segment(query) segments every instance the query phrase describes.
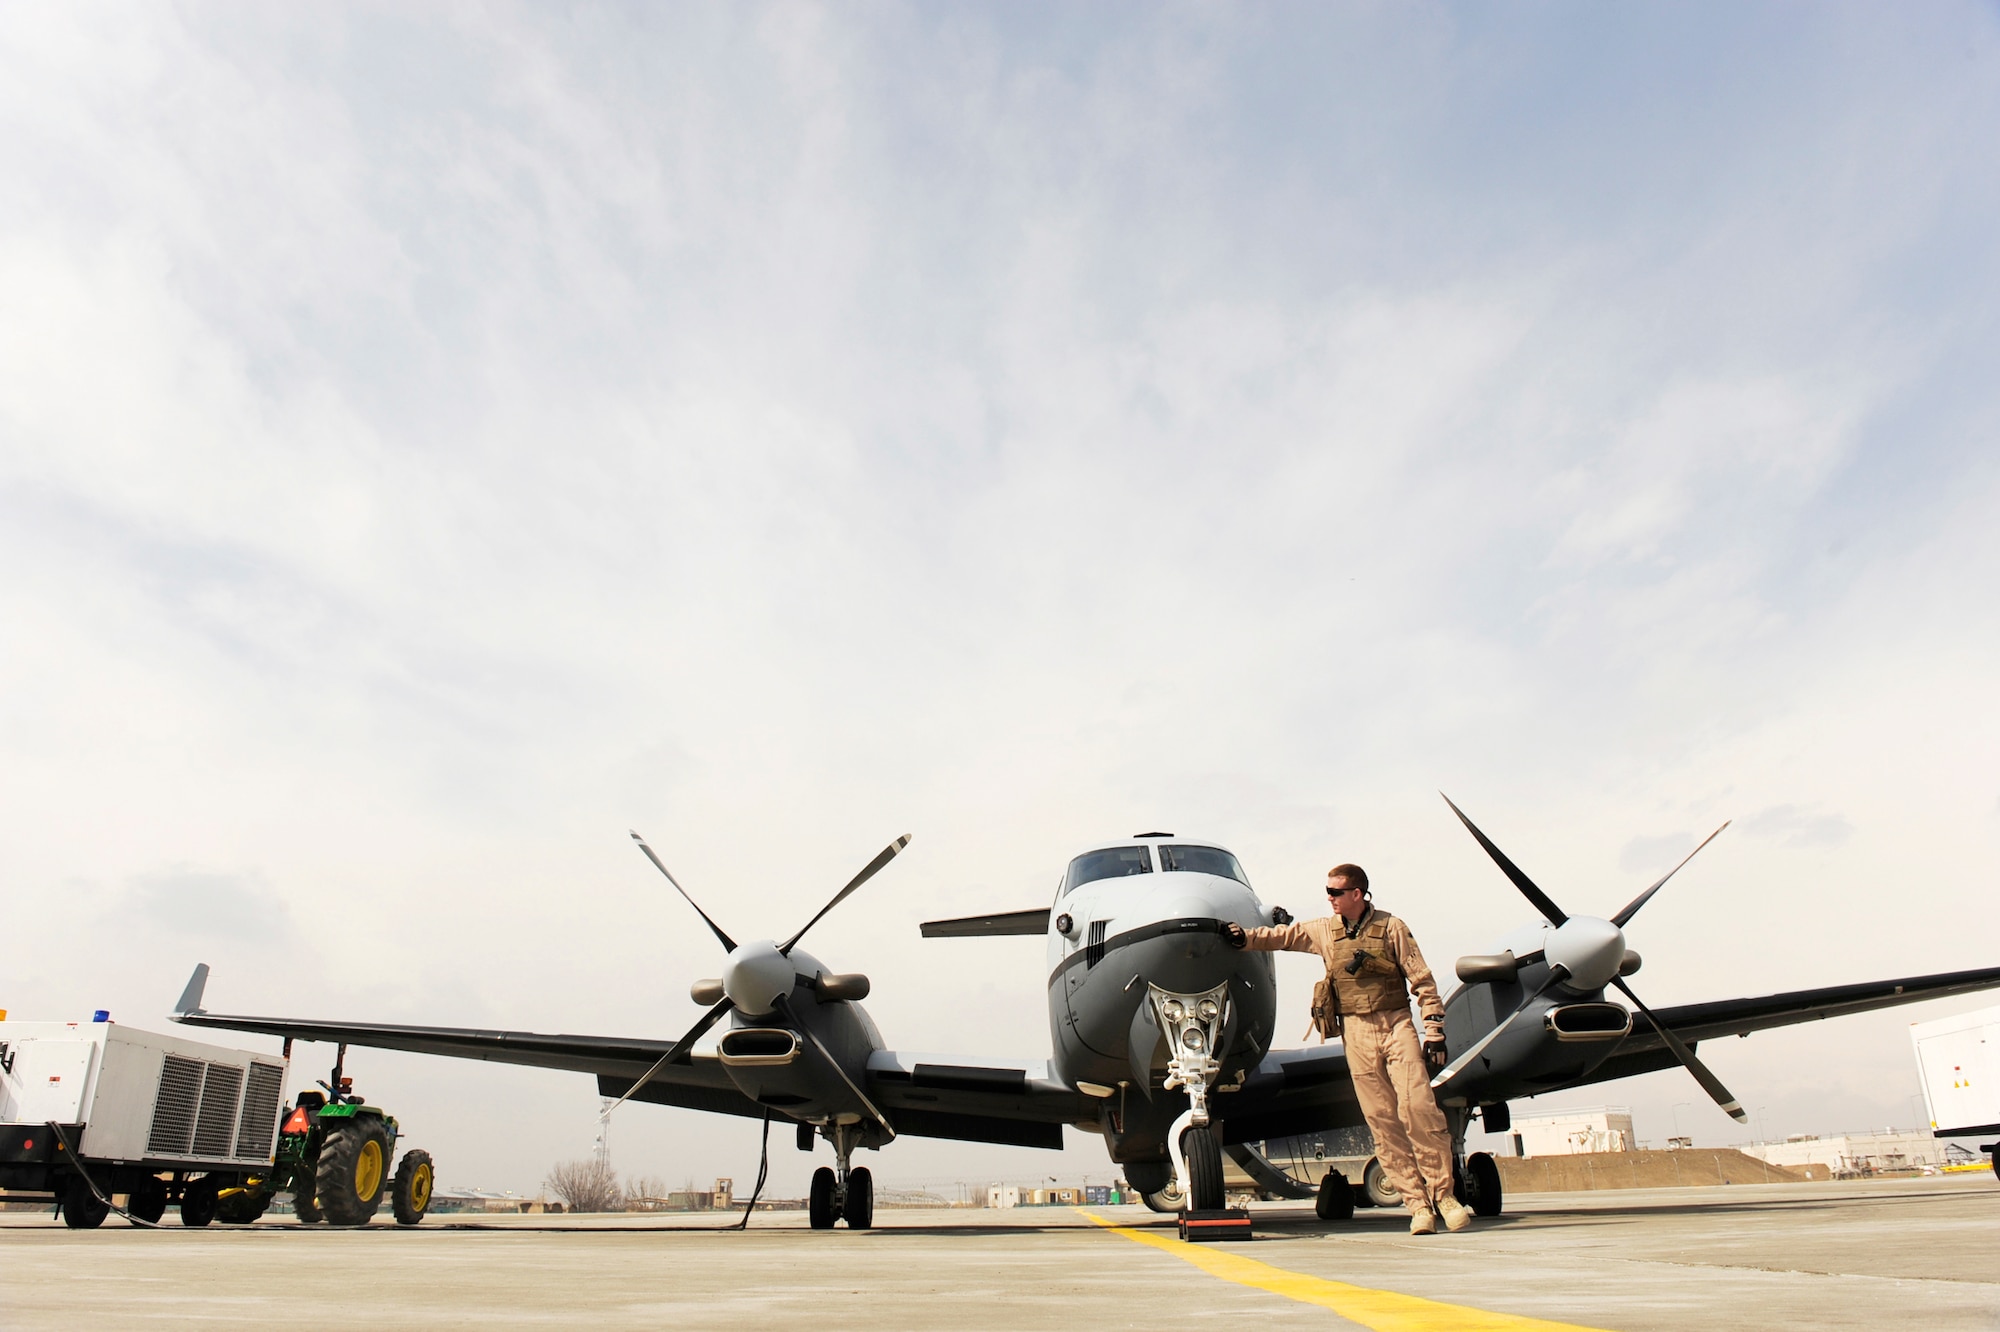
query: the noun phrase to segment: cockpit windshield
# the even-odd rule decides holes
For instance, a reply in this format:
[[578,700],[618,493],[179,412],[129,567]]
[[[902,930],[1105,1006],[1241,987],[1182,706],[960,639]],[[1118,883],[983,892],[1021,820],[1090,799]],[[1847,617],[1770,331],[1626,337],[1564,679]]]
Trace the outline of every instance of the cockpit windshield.
[[1160,845],[1158,849],[1163,870],[1201,873],[1234,880],[1248,886],[1247,877],[1235,857],[1230,853],[1219,848],[1190,845]]
[[1066,874],[1063,889],[1066,893],[1088,883],[1103,879],[1152,872],[1152,863],[1148,848],[1144,846],[1128,846],[1090,852],[1072,859]]

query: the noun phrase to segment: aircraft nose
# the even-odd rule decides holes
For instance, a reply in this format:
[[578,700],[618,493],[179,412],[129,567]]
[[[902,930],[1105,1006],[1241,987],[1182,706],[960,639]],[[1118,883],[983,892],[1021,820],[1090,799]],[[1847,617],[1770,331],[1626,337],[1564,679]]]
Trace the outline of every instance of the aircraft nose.
[[778,1000],[791,992],[796,981],[792,960],[781,954],[773,940],[756,940],[739,945],[729,956],[723,970],[723,988],[738,1010],[748,1015],[768,1014],[775,1008]]

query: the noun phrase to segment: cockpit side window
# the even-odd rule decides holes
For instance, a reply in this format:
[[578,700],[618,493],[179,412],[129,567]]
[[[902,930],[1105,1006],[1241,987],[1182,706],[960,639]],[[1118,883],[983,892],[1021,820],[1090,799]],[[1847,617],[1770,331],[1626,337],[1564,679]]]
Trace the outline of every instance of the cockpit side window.
[[1114,848],[1087,853],[1072,860],[1065,877],[1063,892],[1072,891],[1085,884],[1103,879],[1152,872],[1153,868],[1150,851],[1144,846]]
[[1190,845],[1162,845],[1158,848],[1163,872],[1178,871],[1200,873],[1234,880],[1248,886],[1247,877],[1235,857],[1230,853],[1219,848]]

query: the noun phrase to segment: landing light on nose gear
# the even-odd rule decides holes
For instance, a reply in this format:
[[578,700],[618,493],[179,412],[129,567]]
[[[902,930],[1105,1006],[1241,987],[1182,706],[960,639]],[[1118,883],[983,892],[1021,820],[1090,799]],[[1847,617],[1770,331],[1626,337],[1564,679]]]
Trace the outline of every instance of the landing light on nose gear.
[[[1172,1125],[1167,1136],[1179,1191],[1194,1210],[1219,1209],[1223,1203],[1221,1152],[1210,1126],[1208,1092],[1220,1069],[1217,1052],[1228,1011],[1230,989],[1226,983],[1196,995],[1172,994],[1149,983],[1148,995],[1169,1050],[1165,1090],[1187,1089],[1190,1106]],[[1189,1139],[1184,1149],[1183,1134]]]

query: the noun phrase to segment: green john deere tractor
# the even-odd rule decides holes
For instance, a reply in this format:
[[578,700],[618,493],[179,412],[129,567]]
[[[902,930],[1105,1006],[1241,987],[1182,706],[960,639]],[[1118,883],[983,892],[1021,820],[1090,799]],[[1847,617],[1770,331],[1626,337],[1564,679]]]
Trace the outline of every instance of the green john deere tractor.
[[365,1104],[352,1092],[352,1079],[341,1075],[346,1046],[342,1046],[329,1081],[318,1085],[326,1090],[302,1090],[283,1124],[273,1169],[268,1177],[248,1177],[240,1187],[222,1190],[215,1215],[223,1222],[242,1224],[258,1220],[277,1193],[291,1191],[300,1223],[357,1226],[369,1224],[387,1193],[398,1225],[418,1225],[431,1203],[435,1167],[428,1151],[406,1150],[392,1178],[388,1169],[399,1134],[397,1121],[379,1108]]

